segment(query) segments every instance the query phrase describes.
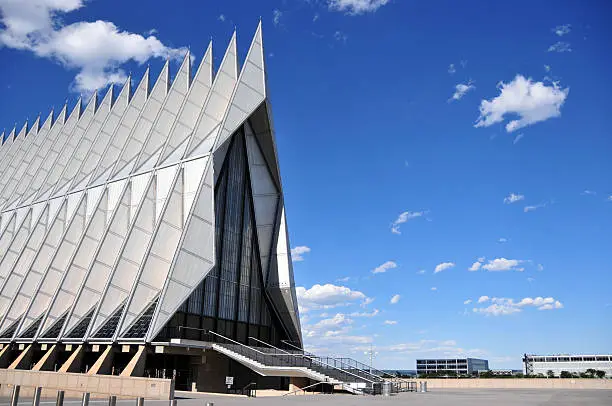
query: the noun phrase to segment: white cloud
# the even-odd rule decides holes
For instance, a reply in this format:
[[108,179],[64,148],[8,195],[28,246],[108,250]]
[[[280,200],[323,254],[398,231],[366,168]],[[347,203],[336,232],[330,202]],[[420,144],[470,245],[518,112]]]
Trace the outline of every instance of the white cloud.
[[552,45],[548,48],[548,52],[558,52],[556,53],[572,52],[572,49],[570,43],[562,41],[559,41]]
[[511,204],[519,201],[524,200],[525,196],[521,194],[510,193],[507,197],[504,198],[503,202],[506,204]]
[[455,91],[451,98],[450,97],[449,102],[453,101],[454,100],[459,100],[469,92],[469,91],[474,89],[476,87],[470,82],[466,83],[468,84],[464,84],[460,83],[455,86]]
[[562,303],[552,297],[537,297],[535,298],[527,297],[517,301],[513,299],[482,296],[477,303],[487,302],[490,300],[491,304],[486,307],[477,307],[473,308],[473,312],[488,315],[498,316],[501,315],[507,315],[521,312],[525,308],[530,307],[535,308],[538,310],[546,310],[561,309],[564,307]]
[[388,261],[377,267],[371,271],[373,274],[384,273],[392,269],[397,268],[397,264],[393,261]]
[[395,295],[391,297],[390,302],[392,304],[397,304],[399,301],[401,297],[399,294],[395,294]]
[[437,273],[438,273],[451,268],[455,266],[455,263],[451,262],[444,262],[437,265],[434,270],[434,274]]
[[282,17],[283,13],[279,10],[278,9],[274,9],[273,12],[273,23],[275,26],[279,26],[280,25],[280,21]]
[[562,115],[560,110],[568,95],[569,88],[561,89],[557,82],[548,86],[542,82],[535,82],[518,74],[513,81],[509,83],[500,82],[498,86],[500,90],[500,95],[490,100],[481,100],[480,115],[474,127],[487,127],[504,121],[506,115],[518,115],[520,119],[515,119],[508,122],[505,127],[507,132],[512,132],[521,128]]
[[530,277],[528,277],[527,280],[530,284],[531,283],[536,280],[534,279],[536,278]]
[[544,65],[544,68],[546,72],[550,72],[551,70],[551,66],[549,65]]
[[380,312],[380,310],[379,309],[375,309],[371,312],[354,312],[350,314],[349,315],[349,316],[354,317],[362,317],[369,318],[377,316]]
[[559,25],[552,29],[553,32],[560,37],[570,33],[571,29],[571,24],[566,24],[562,25]]
[[370,12],[374,12],[383,6],[387,4],[391,0],[328,0],[328,6],[330,10],[335,11],[340,11],[350,15],[358,15]]
[[524,139],[524,135],[525,134],[522,133],[518,134],[515,138],[514,137],[513,144],[517,144],[523,137]]
[[81,8],[85,3],[81,0],[33,0],[24,2],[20,0],[0,0],[1,23],[5,26],[0,31],[0,44],[11,48],[30,51],[37,56],[53,60],[70,69],[76,69],[78,72],[71,87],[74,91],[88,94],[110,83],[122,83],[128,78],[121,65],[131,60],[141,64],[152,58],[166,58],[179,59],[187,50],[183,48],[178,49],[166,46],[153,35],[145,37],[141,35],[122,30],[111,22],[99,20],[92,22],[79,21],[65,26],[62,19],[63,15]]
[[490,261],[486,264],[482,265],[482,269],[490,271],[523,271],[525,268],[518,268],[518,265],[524,261],[511,259],[501,258],[497,258]]
[[542,271],[544,270],[544,266],[541,264],[537,264],[537,269],[538,271]]
[[507,243],[508,241],[508,239],[503,237],[502,237],[498,239],[498,243],[503,244],[503,243]]
[[430,290],[433,291],[437,291],[437,287],[431,287]]
[[583,195],[589,195],[596,196],[597,194],[597,192],[590,190],[585,190],[580,194]]
[[420,217],[424,216],[428,211],[411,212],[413,211],[405,211],[399,215],[397,219],[392,223],[391,232],[395,234],[401,234],[400,227],[401,224],[405,223],[410,220]]
[[297,262],[305,260],[304,259],[303,254],[310,253],[311,249],[307,246],[298,246],[291,249],[291,257],[293,262]]
[[328,309],[342,306],[346,306],[358,302],[366,303],[369,298],[363,293],[359,291],[353,290],[347,287],[330,284],[321,285],[317,284],[308,289],[301,287],[296,287],[296,294],[300,307],[306,311],[313,309]]
[[535,205],[525,206],[523,210],[525,213],[534,211],[547,206],[547,204],[546,202]]
[[609,195],[607,199],[607,201],[611,201],[612,203],[612,195]]
[[384,323],[386,325],[394,325],[398,324],[398,322],[394,320],[385,320]]
[[464,301],[463,304],[466,305],[472,303],[472,300],[470,299],[468,299]]
[[456,73],[456,68],[454,64],[452,63],[451,63],[448,68],[448,73],[452,75],[455,73]]
[[479,260],[473,263],[470,268],[467,269],[470,271],[477,271],[481,268],[482,264],[483,260],[482,262],[479,258]]
[[347,277],[339,278],[335,281],[340,282],[347,282],[352,278],[348,276]]
[[154,28],[147,30],[145,33],[146,36],[150,36],[158,33],[158,30]]
[[422,269],[418,271],[417,270],[417,274],[420,274],[421,275],[426,273],[426,270]]
[[226,20],[226,16],[224,14],[220,14],[218,17],[218,20],[222,22],[225,22]]
[[315,13],[313,17],[312,22],[316,22],[320,17],[321,16],[317,13]]

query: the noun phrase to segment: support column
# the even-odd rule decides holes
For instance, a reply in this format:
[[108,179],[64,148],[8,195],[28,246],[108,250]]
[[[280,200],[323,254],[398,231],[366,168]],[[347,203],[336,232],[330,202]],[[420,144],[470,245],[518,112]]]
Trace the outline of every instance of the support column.
[[47,351],[43,356],[36,364],[32,369],[34,371],[51,371],[57,357],[58,350],[58,346],[54,343]]
[[33,354],[33,344],[29,344],[19,355],[11,364],[7,369],[29,369]]
[[18,406],[19,397],[20,387],[19,385],[15,385],[13,388],[10,405],[13,406]]
[[11,352],[12,354],[11,344],[5,344],[1,351],[0,352],[0,368],[4,369],[7,368],[10,364]]
[[121,373],[120,376],[126,376],[141,377],[144,375],[144,371],[146,358],[146,347],[143,345],[139,346],[137,351],[125,368]]
[[82,361],[84,350],[83,345],[79,345],[70,356],[66,362],[61,366],[58,372],[79,372],[80,368],[80,365]]
[[105,374],[106,375],[110,374],[112,369],[112,362],[113,358],[112,345],[108,345],[105,350],[96,361],[89,371],[88,370],[87,375]]
[[36,387],[34,391],[33,398],[32,406],[39,406],[40,404],[41,393],[42,391],[42,387]]
[[61,390],[57,392],[56,406],[63,406],[64,400],[64,393],[66,393],[62,390]]

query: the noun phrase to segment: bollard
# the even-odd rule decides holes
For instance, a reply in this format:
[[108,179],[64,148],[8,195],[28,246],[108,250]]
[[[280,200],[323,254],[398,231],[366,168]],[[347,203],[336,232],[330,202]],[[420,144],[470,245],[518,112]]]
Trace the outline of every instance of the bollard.
[[212,402],[208,402],[207,401],[206,406],[214,406],[214,403]]
[[111,406],[116,406],[116,402],[117,400],[116,396],[109,396],[109,398],[108,405]]
[[64,391],[58,391],[57,395],[56,406],[63,406],[64,400]]
[[82,401],[81,406],[87,406],[89,405],[90,393],[83,393]]
[[426,380],[423,384],[423,392],[425,392],[426,394],[427,390],[427,382]]
[[143,397],[139,397],[137,400],[137,406],[144,406],[144,399]]
[[17,406],[19,399],[20,386],[19,385],[15,385],[13,388],[11,400],[10,406]]
[[419,383],[419,392],[423,393],[424,391],[424,386],[422,381],[420,382]]
[[177,406],[177,400],[175,399],[171,399],[169,405],[172,406]]
[[39,406],[40,404],[40,402],[42,387],[36,387],[34,391],[32,406]]

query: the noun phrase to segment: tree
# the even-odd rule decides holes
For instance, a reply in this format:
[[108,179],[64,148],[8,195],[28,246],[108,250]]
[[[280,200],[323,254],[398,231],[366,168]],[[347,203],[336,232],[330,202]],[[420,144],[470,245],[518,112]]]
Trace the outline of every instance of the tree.
[[586,370],[586,374],[590,375],[591,379],[592,377],[593,379],[596,374],[596,370],[591,368],[590,368]]
[[552,371],[554,370],[548,370],[547,373],[547,377],[550,378],[554,378],[555,376],[554,372]]
[[561,371],[560,376],[562,378],[572,378],[572,374],[570,372],[566,371]]
[[604,378],[606,374],[605,371],[600,370],[596,370],[596,374],[599,379],[603,379]]

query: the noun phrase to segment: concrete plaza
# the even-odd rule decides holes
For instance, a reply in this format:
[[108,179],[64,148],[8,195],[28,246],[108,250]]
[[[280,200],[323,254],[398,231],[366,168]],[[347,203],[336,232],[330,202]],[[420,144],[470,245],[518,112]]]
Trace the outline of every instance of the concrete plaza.
[[[262,406],[286,405],[291,406],[319,404],[323,405],[346,406],[404,405],[427,406],[488,406],[492,405],[499,406],[522,405],[520,406],[553,405],[567,406],[574,405],[604,406],[612,405],[612,391],[606,390],[569,390],[541,389],[470,389],[466,390],[438,390],[425,393],[405,393],[389,397],[376,396],[332,395],[320,395],[248,398],[207,395],[199,395],[194,399],[178,399],[178,406],[205,406],[207,402],[212,402],[216,406],[239,406],[243,405]],[[80,406],[80,399],[65,399],[64,406]],[[156,406],[168,405],[168,401],[152,401],[145,401],[145,405]],[[109,403],[105,400],[97,400],[91,399],[90,406],[105,406]],[[136,405],[136,400],[119,400],[116,405],[121,406]],[[41,406],[50,406],[55,404],[55,399],[46,398],[41,400]],[[31,398],[20,398],[19,406],[28,406],[32,404]],[[9,405],[9,398],[0,398],[0,405]]]

